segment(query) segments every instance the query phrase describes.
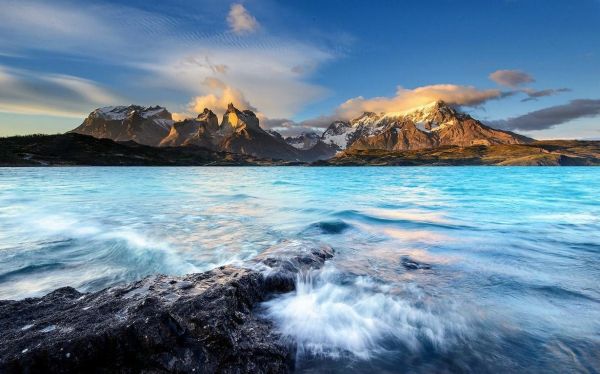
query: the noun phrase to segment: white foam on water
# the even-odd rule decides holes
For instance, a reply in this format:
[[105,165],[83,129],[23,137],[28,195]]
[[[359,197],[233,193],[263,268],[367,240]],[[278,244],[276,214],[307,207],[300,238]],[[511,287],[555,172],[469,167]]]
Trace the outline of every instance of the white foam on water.
[[465,318],[458,313],[453,312],[452,308],[435,310],[426,303],[416,289],[411,290],[416,293],[410,300],[391,293],[389,286],[379,285],[367,277],[356,277],[350,282],[339,282],[339,274],[334,267],[329,264],[323,271],[310,275],[306,275],[298,279],[296,291],[279,297],[265,303],[267,316],[273,319],[282,333],[297,343],[299,354],[336,357],[349,353],[359,359],[368,359],[379,352],[385,351],[386,342],[392,341],[414,351],[421,349],[424,344],[443,351],[450,345],[469,334],[468,324]]

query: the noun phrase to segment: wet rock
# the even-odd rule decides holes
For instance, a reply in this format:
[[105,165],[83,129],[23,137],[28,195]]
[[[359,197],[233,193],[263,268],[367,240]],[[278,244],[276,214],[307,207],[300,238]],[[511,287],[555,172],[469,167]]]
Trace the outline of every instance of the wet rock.
[[315,229],[324,234],[340,234],[347,230],[351,227],[348,223],[340,220],[334,221],[324,221],[315,223],[310,226],[310,229]]
[[327,258],[333,257],[333,251],[326,247],[304,247],[294,244],[285,243],[268,251],[241,267],[225,266],[208,272],[180,277],[172,277],[161,275],[151,276],[129,285],[109,288],[98,292],[84,294],[70,287],[61,288],[41,298],[32,298],[16,301],[0,301],[0,373],[73,372],[217,372],[234,373],[247,372],[260,373],[289,371],[295,355],[294,349],[275,331],[271,322],[263,318],[254,311],[256,305],[279,292],[292,290],[297,273],[322,266]]
[[429,269],[431,269],[431,266],[429,264],[421,263],[414,261],[407,257],[403,257],[401,261],[402,265],[408,270]]

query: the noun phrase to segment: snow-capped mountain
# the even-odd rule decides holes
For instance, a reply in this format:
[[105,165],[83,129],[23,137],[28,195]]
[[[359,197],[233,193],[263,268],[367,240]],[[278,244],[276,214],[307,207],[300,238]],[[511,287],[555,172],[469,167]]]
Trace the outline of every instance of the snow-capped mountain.
[[314,132],[304,132],[299,135],[295,137],[289,137],[285,138],[285,141],[292,146],[298,149],[307,150],[312,148],[321,140],[321,136]]
[[517,144],[530,142],[531,139],[509,132],[493,129],[441,101],[437,101],[426,105],[402,112],[380,113],[366,112],[357,118],[350,121],[337,121],[332,123],[322,135],[323,142],[339,150],[350,149],[369,149],[406,150],[430,148],[446,145],[468,146],[472,145]]
[[195,118],[191,118],[176,122],[172,120],[171,114],[164,107],[144,107],[135,105],[100,108],[93,111],[82,124],[71,132],[119,141],[134,141],[141,144],[156,146],[199,146],[215,151],[224,151],[260,157],[296,161],[310,161],[332,157],[334,153],[329,147],[315,147],[315,149],[299,149],[288,144],[281,135],[274,131],[268,132],[261,128],[257,116],[250,110],[239,110],[230,104],[220,124],[215,113],[207,108]]
[[309,161],[330,158],[338,151],[349,149],[381,149],[390,151],[424,149],[447,145],[467,146],[474,145],[511,144],[529,143],[531,139],[509,132],[493,129],[441,101],[407,111],[379,114],[368,112],[350,121],[334,121],[321,136],[310,132],[284,139],[278,132],[261,129],[258,117],[250,110],[239,110],[230,104],[219,125],[217,115],[207,108],[196,117],[177,122],[173,121],[171,114],[161,106],[145,107],[135,105],[110,107],[96,109],[72,132],[120,141],[130,141],[153,146],[200,146],[216,151],[224,151],[268,158],[296,161]]
[[168,135],[174,122],[171,113],[163,107],[158,106],[146,107],[135,105],[128,106],[115,106],[100,108],[93,111],[84,121],[79,127],[75,128],[72,132],[86,135],[90,135],[99,138],[108,138],[117,141],[127,141],[132,140],[141,144],[157,146],[164,137]]

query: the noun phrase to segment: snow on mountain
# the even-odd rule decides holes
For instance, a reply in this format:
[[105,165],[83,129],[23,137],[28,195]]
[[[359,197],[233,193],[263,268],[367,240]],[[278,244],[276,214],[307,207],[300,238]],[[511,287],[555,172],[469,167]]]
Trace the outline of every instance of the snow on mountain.
[[435,101],[431,103],[404,111],[377,114],[372,112],[366,112],[351,121],[337,121],[332,123],[322,135],[322,141],[341,150],[345,149],[358,139],[379,136],[386,133],[400,133],[404,123],[413,123],[417,130],[432,137],[435,132],[451,127],[470,118],[467,114],[459,112],[442,101]]
[[171,113],[163,107],[157,106],[144,107],[137,105],[131,105],[127,106],[111,106],[96,109],[85,119],[81,125],[72,131],[81,134],[94,136],[100,138],[109,138],[118,141],[127,141],[132,140],[141,144],[152,145],[158,145],[161,140],[169,133],[174,122]]
[[286,142],[295,148],[305,150],[310,149],[315,146],[321,137],[317,133],[313,132],[304,132],[299,135],[295,137],[289,137],[285,138]]

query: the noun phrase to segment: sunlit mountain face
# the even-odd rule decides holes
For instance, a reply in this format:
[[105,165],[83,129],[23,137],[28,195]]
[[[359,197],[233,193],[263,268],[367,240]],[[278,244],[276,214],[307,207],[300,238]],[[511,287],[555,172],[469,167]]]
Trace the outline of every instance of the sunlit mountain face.
[[600,0],[529,0],[484,2],[463,0],[389,1],[178,0],[155,2],[137,0],[0,0],[0,373],[600,373],[600,199],[600,48]]

